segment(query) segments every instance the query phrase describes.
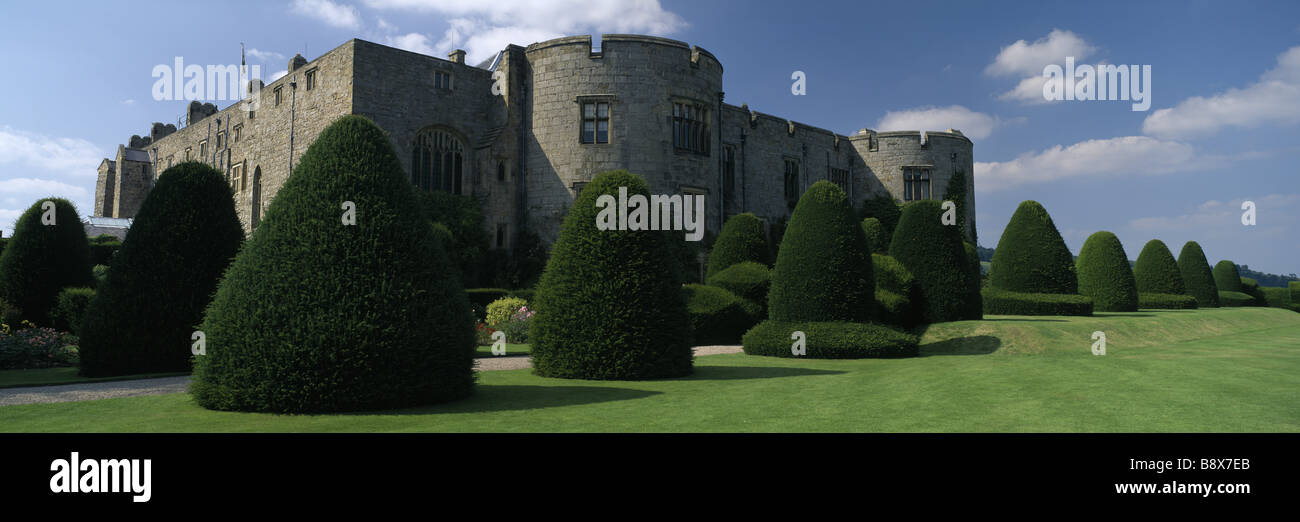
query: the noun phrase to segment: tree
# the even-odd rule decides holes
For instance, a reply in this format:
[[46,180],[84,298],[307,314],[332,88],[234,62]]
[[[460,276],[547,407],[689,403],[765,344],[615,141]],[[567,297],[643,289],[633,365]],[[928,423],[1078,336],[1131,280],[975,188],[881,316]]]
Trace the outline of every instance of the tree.
[[600,230],[597,226],[601,196],[618,197],[620,187],[626,187],[629,197],[650,197],[649,187],[641,177],[622,170],[598,174],[575,200],[552,248],[550,258],[539,282],[534,301],[535,313],[530,329],[533,371],[540,376],[591,379],[647,379],[684,376],[692,372],[691,330],[680,275],[665,232],[648,230]]
[[1222,291],[1239,292],[1244,292],[1240,274],[1235,264],[1229,260],[1222,260],[1215,265],[1213,269],[1213,280],[1218,290]]
[[1194,241],[1189,241],[1184,245],[1177,261],[1178,266],[1184,282],[1186,293],[1196,298],[1200,308],[1219,306],[1219,290],[1216,285],[1214,275],[1200,246]]
[[141,205],[119,253],[90,304],[81,331],[80,374],[90,377],[161,372],[180,372],[191,370],[191,337],[201,320],[221,277],[238,250],[244,236],[229,187],[221,172],[199,162],[185,162],[164,171]]
[[889,249],[890,256],[902,263],[913,274],[923,302],[915,305],[922,309],[925,322],[941,322],[961,320],[969,316],[968,294],[971,286],[967,255],[960,234],[954,226],[944,225],[941,218],[944,211],[939,201],[926,200],[910,203],[904,209]]
[[1134,275],[1139,293],[1183,295],[1187,294],[1182,274],[1171,252],[1163,242],[1158,239],[1154,239],[1145,244],[1134,265]]
[[58,198],[47,198],[35,202],[20,216],[14,227],[14,232],[0,258],[0,299],[21,310],[21,318],[39,325],[51,325],[50,314],[60,292],[66,287],[90,287],[94,285],[91,269],[89,244],[77,210],[69,200]]
[[874,283],[871,260],[865,237],[843,190],[828,181],[822,180],[812,185],[800,199],[791,217],[773,270],[768,309],[770,318],[779,321],[839,321],[869,322],[874,308]]
[[995,250],[990,270],[990,286],[1007,291],[1026,293],[1078,294],[1077,276],[1073,257],[1046,210],[1037,201],[1027,200],[1020,204],[1004,231]]
[[245,244],[222,280],[200,330],[205,334],[206,354],[196,356],[191,391],[198,404],[211,409],[295,413],[371,410],[417,406],[462,398],[473,392],[474,327],[470,308],[459,278],[428,221],[422,215],[388,135],[374,123],[361,116],[343,116],[320,133],[277,194],[255,234]]
[[1100,231],[1093,234],[1085,241],[1077,260],[1079,293],[1093,298],[1095,311],[1116,312],[1130,312],[1138,310],[1138,293],[1136,279],[1120,240],[1110,231]]

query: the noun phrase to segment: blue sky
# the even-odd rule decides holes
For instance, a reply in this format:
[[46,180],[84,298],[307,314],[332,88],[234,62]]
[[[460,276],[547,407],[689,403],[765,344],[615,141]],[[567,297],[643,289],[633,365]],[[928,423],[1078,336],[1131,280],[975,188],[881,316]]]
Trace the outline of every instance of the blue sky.
[[[0,38],[7,77],[0,85],[0,223],[7,236],[19,213],[38,198],[56,194],[74,200],[86,214],[93,203],[96,166],[132,134],[145,134],[151,121],[176,122],[186,102],[152,100],[153,67],[183,56],[187,64],[237,64],[241,40],[269,78],[297,52],[313,58],[353,36],[439,56],[463,47],[474,61],[511,42],[521,45],[564,34],[637,33],[667,36],[707,48],[722,60],[727,101],[847,134],[860,129],[961,129],[975,141],[978,234],[982,245],[993,247],[1019,201],[1033,199],[1045,204],[1073,252],[1097,229],[1116,232],[1132,259],[1148,239],[1162,238],[1176,254],[1186,240],[1200,241],[1211,263],[1226,258],[1269,273],[1300,273],[1300,191],[1294,159],[1300,149],[1300,2],[1037,2],[1032,4],[943,2],[922,5],[887,2],[496,0],[300,0],[285,2],[170,2],[166,9],[138,10],[117,2],[7,2],[0,6]],[[1063,64],[1067,55],[1079,62],[1151,65],[1151,110],[1137,113],[1124,101],[1045,101],[1039,95],[1044,64]],[[792,96],[790,75],[798,69],[807,75],[807,96]],[[1256,203],[1257,226],[1241,225],[1242,200]]]

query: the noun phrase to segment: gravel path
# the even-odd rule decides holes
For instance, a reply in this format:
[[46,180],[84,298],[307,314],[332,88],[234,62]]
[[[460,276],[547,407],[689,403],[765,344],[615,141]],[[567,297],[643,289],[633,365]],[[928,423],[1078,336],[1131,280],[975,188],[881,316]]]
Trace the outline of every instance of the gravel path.
[[[185,376],[92,383],[0,389],[0,406],[39,403],[69,402],[149,395],[180,393],[187,390],[190,377]],[[503,356],[476,359],[475,369],[481,371],[510,370],[531,368],[531,358],[526,356]],[[693,348],[696,356],[743,352],[740,346],[701,346]]]

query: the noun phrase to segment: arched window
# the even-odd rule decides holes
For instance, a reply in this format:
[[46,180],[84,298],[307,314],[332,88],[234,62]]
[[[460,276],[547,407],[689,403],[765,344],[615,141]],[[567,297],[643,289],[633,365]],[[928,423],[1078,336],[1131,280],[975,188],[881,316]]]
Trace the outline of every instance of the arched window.
[[251,228],[255,229],[260,224],[261,214],[261,175],[260,166],[256,166],[252,178],[252,191],[250,199],[250,208]]
[[423,131],[418,134],[412,147],[411,182],[423,190],[439,190],[458,194],[462,194],[462,179],[464,159],[464,149],[461,141],[446,131],[433,129]]

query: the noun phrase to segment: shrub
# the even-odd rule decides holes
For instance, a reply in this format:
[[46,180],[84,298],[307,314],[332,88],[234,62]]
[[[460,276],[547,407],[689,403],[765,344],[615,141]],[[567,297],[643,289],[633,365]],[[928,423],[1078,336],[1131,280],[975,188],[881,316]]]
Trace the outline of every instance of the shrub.
[[55,328],[75,334],[79,333],[80,326],[90,302],[96,294],[95,289],[82,287],[70,287],[63,290],[59,295],[54,309],[51,313]]
[[1180,294],[1147,293],[1143,292],[1139,294],[1139,309],[1194,309],[1198,308],[1198,301],[1195,297],[1188,295]]
[[822,180],[812,185],[801,197],[792,215],[773,269],[768,307],[770,319],[781,321],[844,321],[867,322],[871,319],[874,302],[874,283],[870,257],[864,235],[843,190],[835,184]]
[[[89,245],[75,205],[65,199],[48,198],[37,201],[21,215],[14,226],[14,233],[0,258],[0,297],[23,312],[22,318],[39,325],[51,325],[49,315],[61,290],[67,287],[88,287],[94,283],[89,260]],[[53,203],[54,225],[43,225],[45,210],[41,207],[48,202]]]
[[529,342],[530,327],[532,319],[535,313],[525,305],[516,309],[505,318],[497,323],[499,330],[505,333],[505,338],[508,343],[525,343]]
[[760,315],[766,316],[766,307],[771,279],[771,269],[757,262],[743,262],[731,266],[719,272],[708,279],[708,285],[718,287],[728,291],[743,299],[755,303],[762,311]]
[[[272,201],[263,221],[227,270],[201,328],[206,335],[207,355],[196,356],[191,391],[199,405],[212,409],[277,412],[320,412],[369,410],[417,406],[461,398],[473,393],[474,322],[459,277],[420,210],[387,133],[362,116],[343,116],[320,133]],[[357,219],[354,225],[341,224],[340,204],[353,201]]]
[[0,300],[0,325],[12,327],[18,327],[23,320],[23,315],[21,309],[1,299]]
[[966,312],[964,318],[968,320],[979,320],[983,318],[982,289],[982,264],[976,247],[970,243],[963,243],[964,250],[966,255],[967,281],[967,289],[965,294]]
[[92,272],[95,288],[102,284],[103,284],[107,277],[108,267],[107,265],[93,265]]
[[1239,279],[1242,289],[1242,293],[1252,296],[1253,302],[1252,306],[1266,307],[1268,304],[1267,299],[1257,281],[1251,278],[1243,277]]
[[496,300],[489,304],[486,309],[486,317],[485,322],[490,326],[497,329],[516,312],[527,305],[527,301],[523,299],[515,297],[504,297]]
[[1073,257],[1046,210],[1036,201],[1028,200],[1020,204],[1004,231],[997,246],[991,263],[990,286],[1004,290],[1024,293],[1078,294],[1077,277]]
[[[826,322],[786,322],[769,320],[761,323],[743,335],[744,353],[752,355],[838,359],[874,357],[903,357],[916,356],[919,351],[919,341],[916,336],[879,325],[840,321]],[[806,355],[797,356],[792,353],[792,334],[797,331],[804,332]]]
[[1119,239],[1110,231],[1100,231],[1091,235],[1081,248],[1077,262],[1079,294],[1091,297],[1093,301],[1094,311],[1109,312],[1130,312],[1138,310],[1138,291],[1135,277],[1127,256]]
[[1224,307],[1246,307],[1255,306],[1255,298],[1242,292],[1224,291],[1218,291],[1218,298]]
[[597,230],[597,202],[603,196],[616,197],[620,187],[627,187],[628,194],[649,196],[649,185],[639,176],[621,170],[598,174],[576,198],[552,248],[549,261],[537,288],[534,304],[536,313],[531,328],[533,372],[541,376],[595,379],[645,379],[682,376],[692,372],[690,320],[679,282],[681,278],[668,247],[669,236],[660,230]]
[[1235,263],[1229,260],[1222,260],[1214,266],[1212,274],[1214,283],[1218,291],[1225,292],[1233,292],[1244,293],[1241,276]]
[[484,269],[488,264],[484,262],[491,245],[491,239],[484,225],[485,220],[479,200],[469,195],[458,195],[442,191],[426,191],[413,187],[408,182],[407,187],[414,192],[421,213],[429,222],[442,224],[451,235],[452,247],[448,252],[449,258],[460,272],[464,286],[474,286],[487,284],[494,277]]
[[741,298],[721,288],[695,284],[689,284],[682,287],[691,321],[691,326],[694,333],[693,345],[732,345],[740,343],[742,335],[761,320],[761,309],[754,303]]
[[1013,315],[1044,315],[1089,316],[1093,311],[1093,301],[1089,296],[1073,294],[1025,293],[1008,291],[992,287],[984,288],[982,297],[984,314]]
[[228,184],[220,172],[199,162],[184,162],[163,172],[141,206],[114,263],[110,265],[105,283],[98,288],[86,312],[80,333],[81,375],[91,377],[191,370],[191,338],[225,269],[238,251],[244,237]]
[[892,237],[900,220],[902,211],[898,202],[891,196],[887,194],[882,194],[866,199],[863,204],[861,218],[875,218],[879,220],[887,234]]
[[1156,238],[1145,244],[1134,265],[1134,275],[1139,293],[1187,295],[1186,288],[1182,274],[1172,254],[1164,243]]
[[966,175],[964,170],[956,170],[950,178],[946,187],[942,200],[947,201],[952,201],[956,206],[956,225],[963,239],[970,238],[972,242],[978,241],[973,230],[971,230],[969,235],[966,225],[967,213],[967,188]]
[[969,316],[968,293],[970,288],[968,262],[962,239],[955,227],[943,225],[941,221],[942,210],[940,201],[915,201],[905,207],[890,246],[890,256],[901,262],[914,277],[921,301],[912,303],[920,310],[923,322],[939,322],[960,320]]
[[892,238],[889,232],[886,231],[881,221],[877,218],[866,218],[861,221],[861,226],[866,237],[869,250],[874,254],[887,254],[888,249]]
[[47,327],[34,327],[28,322],[28,327],[22,328],[14,326],[8,329],[0,328],[0,370],[21,369],[35,369],[72,366],[78,363],[78,352],[75,345],[76,337]]
[[1300,306],[1300,281],[1292,281],[1288,282],[1289,296],[1290,302],[1292,306]]
[[1260,287],[1260,291],[1264,294],[1267,306],[1287,309],[1292,304],[1288,288],[1272,287]]
[[1201,248],[1195,241],[1189,241],[1184,246],[1177,261],[1178,266],[1183,279],[1186,293],[1198,299],[1198,308],[1219,307],[1218,290],[1215,283],[1214,276]]
[[769,250],[764,235],[762,221],[752,213],[742,213],[729,218],[718,235],[709,254],[706,275],[706,280],[723,270],[739,263],[749,261],[760,263],[765,265],[769,264]]
[[921,311],[918,306],[919,297],[914,277],[901,262],[890,256],[873,254],[873,273],[875,281],[875,297],[878,308],[880,321],[887,324],[904,328],[908,328],[918,325],[922,322]]

